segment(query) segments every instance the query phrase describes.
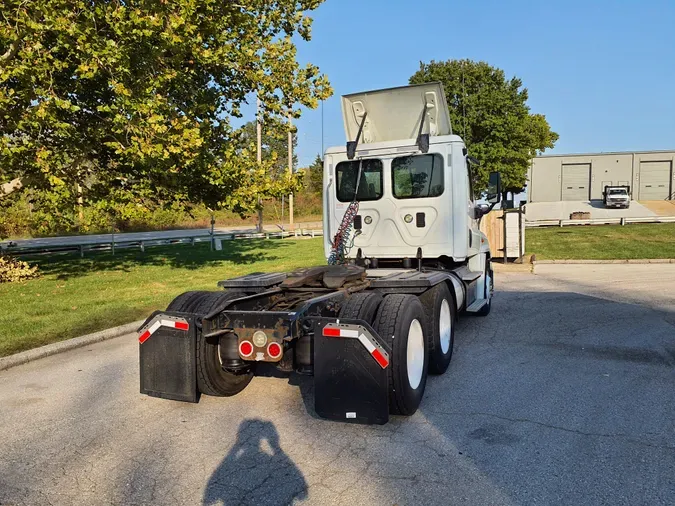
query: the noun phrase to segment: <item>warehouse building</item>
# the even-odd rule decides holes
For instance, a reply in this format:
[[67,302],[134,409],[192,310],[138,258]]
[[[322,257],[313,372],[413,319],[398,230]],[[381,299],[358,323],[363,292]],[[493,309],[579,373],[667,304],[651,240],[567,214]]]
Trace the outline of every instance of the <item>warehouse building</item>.
[[545,155],[533,159],[528,174],[528,201],[533,202],[584,201],[602,199],[603,188],[608,185],[630,185],[632,199],[645,201],[675,199],[675,150],[671,151],[627,152],[562,155]]

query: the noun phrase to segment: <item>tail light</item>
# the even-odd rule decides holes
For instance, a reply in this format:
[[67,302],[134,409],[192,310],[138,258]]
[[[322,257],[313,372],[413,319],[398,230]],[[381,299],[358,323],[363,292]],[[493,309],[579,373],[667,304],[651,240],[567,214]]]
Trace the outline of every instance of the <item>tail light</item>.
[[280,357],[282,353],[282,349],[281,345],[275,342],[269,344],[267,348],[267,352],[270,357],[274,359],[276,359]]
[[254,348],[252,343],[248,341],[242,341],[239,346],[239,352],[242,357],[249,357],[253,354]]

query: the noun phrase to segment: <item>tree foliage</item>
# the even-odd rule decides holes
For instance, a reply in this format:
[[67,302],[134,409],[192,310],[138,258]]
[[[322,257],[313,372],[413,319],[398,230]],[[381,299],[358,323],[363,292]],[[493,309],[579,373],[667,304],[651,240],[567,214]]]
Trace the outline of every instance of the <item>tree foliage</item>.
[[299,66],[292,36],[310,40],[311,20],[305,12],[316,8],[323,0],[278,0],[274,2],[206,0],[36,0],[31,2],[4,0],[0,22],[0,183],[19,177],[25,186],[51,194],[61,207],[73,207],[81,193],[87,203],[102,202],[113,210],[120,205],[152,206],[156,204],[203,203],[214,208],[225,207],[245,214],[256,206],[257,197],[287,193],[299,185],[297,178],[268,178],[272,163],[256,164],[255,147],[230,125],[230,117],[241,117],[241,108],[255,92],[263,102],[265,118],[271,120],[288,115],[299,116],[299,105],[312,108],[332,93],[328,81],[315,65]]
[[306,186],[309,192],[318,195],[322,195],[323,191],[323,161],[320,155],[317,154],[315,159],[310,166],[305,169],[306,173],[305,180]]
[[[262,160],[272,162],[270,176],[276,178],[285,176],[288,172],[288,124],[279,122],[278,120],[270,118],[262,123]],[[246,145],[251,145],[257,143],[256,121],[250,121],[241,127],[241,141]],[[293,129],[293,166],[294,172],[297,168],[298,161],[297,154],[297,135],[295,135],[295,129]]]
[[528,167],[532,158],[546,149],[553,147],[559,135],[552,131],[545,117],[540,114],[532,114],[527,104],[528,92],[519,78],[507,79],[503,71],[484,62],[476,62],[469,60],[449,60],[444,62],[420,63],[420,69],[410,79],[411,84],[439,81],[443,83],[449,108],[454,133],[462,136],[471,155],[477,158],[481,163],[480,167],[474,168],[474,186],[477,191],[486,191],[489,171],[501,171],[505,191],[517,193],[524,189]]

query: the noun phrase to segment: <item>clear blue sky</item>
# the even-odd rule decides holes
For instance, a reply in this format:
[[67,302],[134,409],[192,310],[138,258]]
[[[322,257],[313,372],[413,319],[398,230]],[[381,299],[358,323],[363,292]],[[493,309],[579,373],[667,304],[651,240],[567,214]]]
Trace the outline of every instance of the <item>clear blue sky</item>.
[[[340,95],[364,90],[404,85],[423,61],[467,58],[486,61],[522,79],[530,94],[529,104],[533,112],[545,114],[552,127],[561,137],[552,153],[591,152],[621,150],[675,149],[675,0],[568,0],[557,2],[506,0],[502,1],[466,0],[462,2],[447,0],[327,0],[313,13],[314,21],[312,42],[298,44],[300,62],[314,62],[327,74],[335,90],[334,96],[324,103],[325,147],[345,143],[340,108]],[[307,165],[321,149],[321,111],[306,111],[299,121],[299,160],[301,166]]]

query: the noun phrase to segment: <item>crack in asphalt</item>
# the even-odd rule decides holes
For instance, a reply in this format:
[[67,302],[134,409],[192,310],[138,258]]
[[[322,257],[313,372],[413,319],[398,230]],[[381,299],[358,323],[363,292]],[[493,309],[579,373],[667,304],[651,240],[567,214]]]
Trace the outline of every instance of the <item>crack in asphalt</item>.
[[489,417],[516,423],[527,423],[551,429],[574,434],[591,437],[614,438],[624,439],[628,441],[642,446],[666,450],[675,451],[675,446],[663,445],[659,445],[646,442],[629,435],[619,433],[613,434],[586,432],[561,426],[554,425],[534,420],[523,418],[512,418],[491,413],[479,412],[471,412],[467,413],[457,412],[449,412],[433,410],[428,413],[452,416],[462,416],[469,417],[480,416]]

